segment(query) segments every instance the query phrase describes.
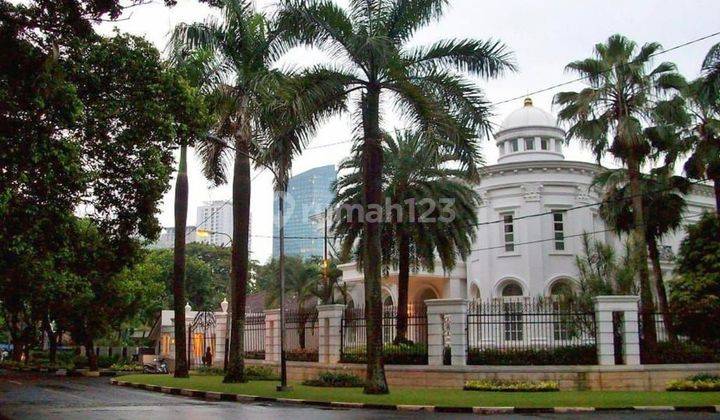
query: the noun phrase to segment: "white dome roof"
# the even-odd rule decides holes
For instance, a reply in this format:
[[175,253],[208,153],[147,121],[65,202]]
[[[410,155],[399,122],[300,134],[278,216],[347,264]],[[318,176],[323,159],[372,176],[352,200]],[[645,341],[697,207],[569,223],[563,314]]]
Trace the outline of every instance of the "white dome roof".
[[498,132],[523,127],[548,127],[557,128],[557,121],[553,115],[539,108],[533,106],[531,98],[526,98],[523,107],[514,111],[507,116],[499,128]]

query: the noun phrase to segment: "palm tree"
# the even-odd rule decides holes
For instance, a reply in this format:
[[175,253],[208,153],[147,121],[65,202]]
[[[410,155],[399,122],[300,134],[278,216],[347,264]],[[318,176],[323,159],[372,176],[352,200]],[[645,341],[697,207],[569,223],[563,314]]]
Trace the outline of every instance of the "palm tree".
[[[451,152],[452,146],[421,132],[396,132],[394,136],[388,136],[383,147],[384,170],[382,184],[386,202],[399,207],[382,226],[384,264],[398,266],[398,298],[396,342],[407,341],[408,301],[409,277],[411,266],[416,270],[419,266],[432,271],[438,256],[443,270],[453,270],[458,258],[466,258],[470,251],[478,221],[476,211],[480,199],[469,183],[478,179],[477,173],[466,168],[479,166],[481,160],[476,156],[472,163],[463,163]],[[334,182],[336,196],[334,204],[340,206],[360,202],[362,198],[362,187],[360,173],[361,159],[357,155],[341,164],[341,170],[353,171]],[[346,257],[363,239],[362,225],[348,218],[341,217],[335,221],[334,229],[342,238],[342,252]],[[427,215],[428,221],[410,219],[411,212],[418,214],[425,212],[427,206],[415,205],[429,199],[432,203],[432,212]],[[442,206],[450,202],[449,208],[453,213],[451,217],[444,218]],[[358,261],[362,261],[362,254],[356,252]]]
[[[715,92],[720,92],[720,89],[714,90],[708,90],[708,79],[700,78],[688,83],[683,92],[683,101],[679,103],[681,112],[686,110],[688,119],[680,118],[680,125],[685,128],[685,135],[682,140],[681,145],[685,151],[690,151],[690,156],[683,166],[687,176],[693,179],[713,181],[716,201],[716,213],[720,216],[720,103]],[[674,115],[682,115],[680,112]]]
[[[641,185],[643,209],[645,213],[653,216],[647,218],[644,227],[644,233],[653,270],[659,309],[663,316],[664,325],[668,336],[672,341],[676,340],[669,309],[666,291],[660,263],[660,256],[658,241],[665,235],[679,228],[683,219],[682,215],[686,207],[686,203],[683,196],[689,193],[690,183],[683,177],[670,175],[667,166],[652,171],[649,175],[641,175]],[[628,233],[633,231],[634,227],[633,209],[629,204],[631,195],[628,184],[627,171],[623,169],[605,171],[596,177],[594,184],[605,188],[605,196],[600,208],[600,213],[604,220],[617,232]]]
[[[643,228],[645,221],[642,203],[641,168],[651,151],[651,145],[643,131],[643,124],[650,120],[654,104],[664,87],[679,78],[672,63],[662,63],[648,70],[650,60],[662,47],[657,43],[649,43],[638,48],[636,43],[621,35],[613,35],[604,43],[596,44],[594,57],[572,62],[565,69],[579,74],[588,86],[579,92],[562,92],[555,95],[554,102],[562,107],[559,113],[559,120],[569,122],[568,138],[576,138],[589,143],[598,161],[608,152],[623,163],[627,170],[633,210],[633,242],[638,261],[647,261],[647,249]],[[653,319],[653,304],[647,264],[641,264],[638,269],[641,300],[641,312],[643,323],[643,347],[646,352],[652,352],[656,344],[656,334]]]
[[221,0],[223,20],[208,19],[204,23],[182,24],[177,26],[172,35],[172,42],[193,49],[207,49],[213,52],[209,64],[210,82],[214,88],[210,98],[219,119],[214,131],[216,141],[205,143],[199,151],[204,163],[204,174],[217,185],[227,183],[229,160],[233,161],[232,178],[233,220],[231,286],[231,317],[229,361],[224,382],[246,382],[243,354],[245,303],[248,279],[249,257],[249,229],[251,182],[250,176],[251,166],[250,159],[260,154],[257,140],[267,135],[268,122],[263,119],[268,115],[267,106],[275,101],[274,92],[283,79],[282,72],[271,68],[278,56],[270,24],[262,14],[255,12],[251,1]]
[[[500,41],[452,40],[440,41],[428,47],[411,47],[406,44],[418,29],[441,16],[446,4],[445,0],[415,1],[411,0],[365,1],[352,1],[345,9],[328,0],[286,0],[281,4],[277,17],[277,23],[287,47],[306,45],[320,48],[332,57],[332,65],[318,65],[306,71],[318,82],[304,99],[321,104],[331,97],[341,97],[355,104],[358,121],[358,148],[362,163],[363,207],[379,206],[382,198],[381,174],[383,166],[382,158],[381,103],[388,98],[394,102],[406,118],[416,125],[452,140],[458,154],[470,153],[472,134],[485,134],[489,129],[489,104],[478,87],[462,74],[468,74],[489,78],[514,69],[509,52]],[[364,224],[363,267],[367,321],[367,364],[366,393],[387,393],[388,389],[382,364],[381,231],[379,221],[369,220]]]
[[706,89],[708,89],[708,98],[714,98],[716,106],[719,100],[718,95],[720,92],[720,43],[716,43],[708,52],[703,62],[702,67]]
[[174,211],[175,225],[174,235],[173,295],[175,350],[175,364],[174,377],[188,377],[186,324],[185,313],[185,282],[186,234],[188,199],[187,148],[205,139],[210,122],[201,92],[204,80],[203,74],[206,52],[200,51],[192,53],[174,47],[170,51],[170,63],[173,67],[177,77],[176,91],[171,104],[175,109],[177,141],[180,151],[175,191]]

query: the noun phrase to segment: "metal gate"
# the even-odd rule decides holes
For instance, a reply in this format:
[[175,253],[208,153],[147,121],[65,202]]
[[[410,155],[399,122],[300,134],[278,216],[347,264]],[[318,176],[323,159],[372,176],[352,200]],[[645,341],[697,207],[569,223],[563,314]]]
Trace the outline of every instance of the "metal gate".
[[[190,325],[188,327],[188,367],[206,365],[212,365],[216,350],[216,320],[213,312],[206,311],[202,311],[197,313]],[[207,359],[208,352],[210,357]]]

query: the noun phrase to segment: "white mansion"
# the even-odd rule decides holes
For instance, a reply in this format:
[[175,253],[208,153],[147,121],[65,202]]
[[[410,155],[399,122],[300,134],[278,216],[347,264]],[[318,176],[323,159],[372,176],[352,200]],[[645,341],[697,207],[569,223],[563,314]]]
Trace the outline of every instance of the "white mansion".
[[[620,249],[622,241],[606,227],[598,214],[597,203],[601,201],[601,192],[590,188],[593,178],[605,168],[593,163],[564,160],[563,148],[565,134],[551,114],[534,106],[528,97],[523,107],[513,112],[505,119],[495,136],[500,155],[498,163],[486,168],[486,173],[476,188],[482,199],[482,205],[479,210],[479,225],[472,253],[450,273],[439,268],[433,273],[423,271],[411,273],[409,302],[421,302],[427,299],[461,298],[482,299],[504,296],[548,296],[559,285],[574,286],[578,275],[575,263],[575,255],[582,253],[582,234],[586,232]],[[711,187],[697,186],[686,199],[688,204],[684,223],[693,223],[703,211],[715,209]],[[353,262],[340,266],[354,305],[359,306],[364,302],[363,277]],[[677,233],[669,235],[662,240],[663,270],[672,272],[672,255],[677,252],[683,233],[681,228]],[[397,304],[397,272],[391,272],[382,285],[384,305]]]

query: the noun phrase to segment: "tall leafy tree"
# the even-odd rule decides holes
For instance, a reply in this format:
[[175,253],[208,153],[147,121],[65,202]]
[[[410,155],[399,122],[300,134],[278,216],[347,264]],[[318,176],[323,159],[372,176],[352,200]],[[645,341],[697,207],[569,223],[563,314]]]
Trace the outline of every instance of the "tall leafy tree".
[[[476,211],[480,199],[470,184],[477,179],[477,173],[465,167],[475,168],[481,160],[477,157],[467,164],[459,161],[457,156],[452,153],[452,145],[421,132],[397,132],[392,136],[388,136],[383,147],[383,157],[384,167],[382,185],[386,201],[399,208],[385,220],[382,230],[384,261],[385,266],[393,265],[398,268],[398,300],[396,342],[405,342],[407,335],[409,278],[411,268],[416,269],[421,266],[433,271],[438,257],[444,270],[453,270],[459,258],[465,258],[469,254],[474,237],[475,228],[478,222]],[[333,204],[338,206],[351,205],[362,201],[361,161],[358,155],[341,164],[340,170],[350,170],[349,174],[343,176],[333,185],[337,195]],[[334,230],[342,237],[342,254],[347,255],[354,251],[358,260],[362,264],[362,254],[357,251],[357,245],[364,242],[362,224],[345,216],[341,210],[340,216],[335,222]]]
[[[648,217],[643,228],[654,277],[659,309],[663,316],[664,327],[672,341],[676,340],[667,298],[666,287],[661,268],[659,243],[665,235],[680,228],[686,204],[684,196],[689,193],[691,184],[684,177],[669,175],[667,167],[652,170],[650,174],[641,176],[641,186],[643,209],[645,213],[652,216]],[[627,171],[623,169],[605,171],[596,177],[594,184],[603,187],[605,191],[604,199],[600,207],[600,213],[604,220],[618,233],[631,233],[634,227],[633,209],[631,205],[631,194],[629,190]]]
[[719,100],[718,96],[720,93],[720,43],[717,43],[709,50],[703,62],[702,67],[705,87],[709,98],[714,98],[715,100],[716,108]]
[[[589,143],[598,161],[607,153],[621,161],[627,170],[633,210],[633,242],[638,261],[647,261],[647,250],[644,232],[645,220],[642,203],[641,169],[651,152],[651,144],[643,130],[644,126],[651,120],[651,114],[656,101],[666,86],[674,86],[680,77],[675,71],[675,64],[665,62],[651,68],[651,57],[662,48],[659,43],[649,43],[640,47],[633,41],[621,35],[610,36],[606,42],[596,44],[593,57],[573,62],[567,65],[566,69],[581,76],[587,87],[578,92],[560,92],[555,97],[554,102],[561,107],[559,119],[570,124],[568,139],[575,138]],[[643,347],[646,352],[652,352],[656,344],[656,333],[653,318],[653,303],[647,264],[639,264],[639,276],[643,338]]]
[[[420,127],[452,140],[458,154],[469,154],[474,148],[468,139],[489,130],[489,106],[477,84],[467,79],[466,75],[492,78],[514,68],[509,51],[500,41],[458,40],[442,40],[428,47],[412,47],[407,44],[417,30],[441,16],[447,2],[443,0],[427,1],[394,0],[390,1],[351,1],[346,9],[328,0],[299,1],[289,0],[282,3],[276,20],[287,47],[303,45],[319,48],[329,54],[333,64],[320,64],[307,70],[316,82],[303,99],[320,104],[338,96],[354,104],[358,123],[358,146],[362,162],[363,207],[382,205],[382,155],[381,104],[386,101],[394,102],[407,120]],[[382,364],[381,227],[378,221],[364,222],[363,268],[367,318],[367,364],[366,393],[387,393],[388,389]]]

